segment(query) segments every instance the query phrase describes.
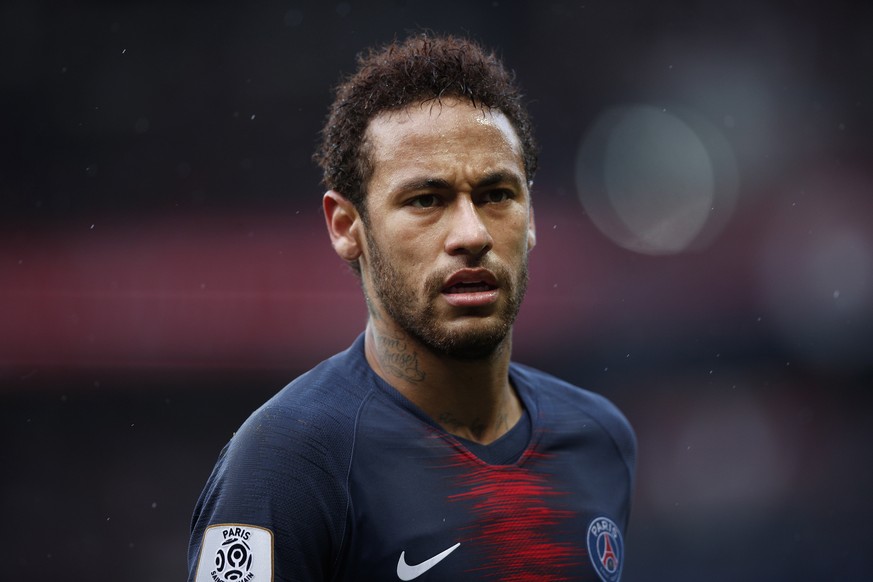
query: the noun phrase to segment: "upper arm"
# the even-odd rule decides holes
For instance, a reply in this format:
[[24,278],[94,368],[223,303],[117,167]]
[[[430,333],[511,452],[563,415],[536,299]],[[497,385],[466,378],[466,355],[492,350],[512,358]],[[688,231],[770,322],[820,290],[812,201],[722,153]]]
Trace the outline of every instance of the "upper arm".
[[347,494],[341,455],[337,455],[322,433],[310,423],[294,418],[278,417],[259,411],[237,433],[222,453],[196,506],[189,549],[189,581],[212,580],[211,573],[228,557],[220,553],[238,542],[236,557],[252,553],[251,568],[268,563],[274,580],[323,580],[329,578],[331,566],[340,550],[347,511]]

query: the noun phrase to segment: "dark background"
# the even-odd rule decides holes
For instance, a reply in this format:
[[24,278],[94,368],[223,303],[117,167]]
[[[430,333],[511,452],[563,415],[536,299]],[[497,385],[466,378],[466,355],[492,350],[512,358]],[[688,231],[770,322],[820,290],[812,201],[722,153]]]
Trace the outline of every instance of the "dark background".
[[[873,377],[873,10],[863,2],[586,1],[582,2],[317,2],[55,3],[21,0],[0,7],[0,414],[2,418],[2,579],[7,580],[183,580],[190,513],[221,447],[250,412],[298,373],[351,343],[366,317],[355,279],[332,253],[321,221],[319,172],[310,159],[335,84],[362,48],[425,28],[471,36],[496,49],[519,76],[537,125],[543,155],[534,190],[539,242],[531,257],[532,283],[515,335],[516,358],[605,394],[622,408],[639,433],[639,470],[623,580],[866,580],[872,568],[871,381]],[[644,161],[674,151],[707,152],[700,164],[680,155],[684,175],[653,176],[619,155],[619,175],[677,212],[647,248],[638,245],[639,224],[619,226],[607,209],[578,152],[608,152],[615,133],[592,131],[617,106],[667,141],[639,139]],[[712,215],[700,215],[697,190],[669,197],[697,177],[710,187]],[[666,206],[659,203],[639,215],[646,220]]]

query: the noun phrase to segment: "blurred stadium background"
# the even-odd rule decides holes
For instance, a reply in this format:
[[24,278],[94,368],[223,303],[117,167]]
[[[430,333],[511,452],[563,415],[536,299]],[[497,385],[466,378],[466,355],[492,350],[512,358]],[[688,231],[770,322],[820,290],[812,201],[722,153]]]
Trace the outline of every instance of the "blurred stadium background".
[[3,580],[165,581],[183,579],[189,521],[193,505],[221,447],[248,413],[298,373],[349,344],[365,323],[356,280],[332,253],[321,221],[319,173],[310,158],[334,85],[362,48],[423,29],[469,35],[498,50],[526,88],[543,150],[534,192],[540,243],[532,256],[532,284],[516,333],[516,358],[603,393],[620,405],[639,433],[639,473],[623,581],[766,581],[870,580],[872,536],[873,215],[873,4],[858,2],[583,1],[579,2],[266,1],[243,6],[228,2],[50,2],[11,0],[0,7],[0,89],[3,95],[0,173],[0,392],[3,530],[0,557]]

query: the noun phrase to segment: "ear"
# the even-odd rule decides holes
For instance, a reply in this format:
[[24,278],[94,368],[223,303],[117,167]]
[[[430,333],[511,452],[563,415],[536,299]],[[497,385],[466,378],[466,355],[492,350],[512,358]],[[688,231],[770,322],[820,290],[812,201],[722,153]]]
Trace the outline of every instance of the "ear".
[[344,196],[336,191],[330,190],[323,195],[323,207],[328,231],[333,246],[337,254],[346,261],[351,262],[356,261],[362,253],[362,245],[360,240],[362,223],[359,213],[352,203]]
[[532,204],[529,207],[528,240],[528,251],[530,251],[535,247],[536,243],[536,233],[534,211]]

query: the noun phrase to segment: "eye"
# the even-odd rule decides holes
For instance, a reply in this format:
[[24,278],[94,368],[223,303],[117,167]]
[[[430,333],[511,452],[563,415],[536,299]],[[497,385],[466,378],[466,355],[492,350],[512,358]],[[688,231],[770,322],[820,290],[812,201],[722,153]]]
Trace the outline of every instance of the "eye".
[[434,206],[438,203],[438,199],[436,195],[430,194],[425,194],[414,197],[409,203],[410,206],[417,208],[429,208]]
[[483,197],[483,202],[494,204],[503,202],[509,200],[514,195],[511,191],[504,189],[496,189],[494,190],[490,190],[485,193]]

